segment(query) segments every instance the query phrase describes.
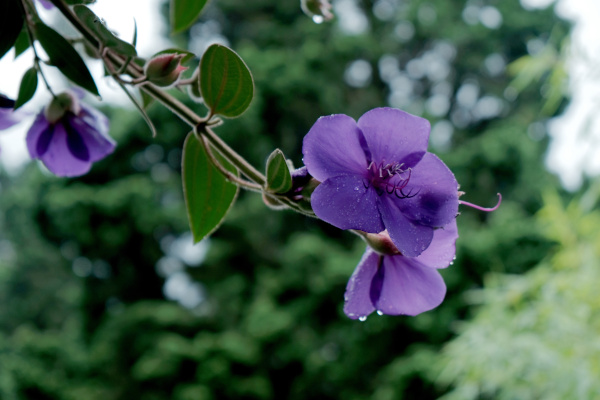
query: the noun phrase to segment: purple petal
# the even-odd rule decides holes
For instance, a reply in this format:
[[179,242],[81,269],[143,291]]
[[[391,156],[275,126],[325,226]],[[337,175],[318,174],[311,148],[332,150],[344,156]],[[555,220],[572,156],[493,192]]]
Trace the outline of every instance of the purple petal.
[[356,174],[361,176],[366,175],[368,166],[366,157],[361,143],[362,135],[353,119],[345,115],[338,114],[319,118],[304,138],[303,143],[303,160],[308,169],[309,173],[319,181],[323,182],[331,177],[342,175]]
[[54,6],[50,1],[46,0],[39,0],[39,1],[44,8],[47,9],[52,9]]
[[44,155],[47,151],[54,136],[55,124],[48,124],[48,126],[41,132],[37,141],[36,148],[37,155],[40,157]]
[[[37,143],[45,129],[39,129],[40,125],[35,123],[27,134],[27,144],[31,157],[40,159],[51,172],[58,176],[72,177],[82,175],[89,171],[92,163],[89,161],[83,161],[75,157],[69,149],[67,141],[68,136],[62,123],[55,124],[53,136],[48,145],[47,151],[42,154],[37,154]],[[49,123],[46,122],[46,128]]]
[[396,201],[397,197],[383,194],[380,198],[379,207],[385,227],[389,234],[390,238],[394,244],[402,254],[408,257],[415,257],[422,253],[431,243],[434,229],[429,226],[425,226],[418,223],[407,218],[398,207]]
[[79,115],[67,115],[66,117],[70,123],[74,130],[78,132],[82,140],[89,152],[89,160],[93,162],[102,159],[113,152],[116,146],[115,141],[108,135],[109,127],[109,122],[105,115],[98,111],[82,104]]
[[427,150],[430,127],[429,121],[394,108],[376,108],[364,114],[358,121],[358,127],[362,130],[373,160],[377,163],[388,163],[399,162],[404,163],[406,167],[412,167],[419,162]]
[[80,134],[71,125],[67,119],[63,123],[63,127],[67,133],[67,146],[72,155],[76,158],[82,161],[86,162],[90,160],[90,156],[89,151]]
[[53,129],[50,129],[50,125],[46,119],[43,112],[40,112],[36,117],[27,134],[26,141],[29,153],[32,158],[39,158],[41,154],[44,154],[47,150],[49,146],[49,140],[47,140],[48,130],[53,133]]
[[452,221],[458,213],[458,184],[453,174],[439,158],[431,153],[426,153],[422,159],[411,171],[411,176],[407,186],[402,190],[407,194],[416,196],[402,199],[388,195],[405,216],[419,224],[434,227],[441,227]]
[[434,230],[433,238],[431,243],[428,248],[415,259],[423,265],[432,268],[446,268],[454,259],[456,251],[455,243],[459,235],[458,235],[456,219],[455,219],[442,228]]
[[23,114],[18,111],[16,112],[11,109],[13,108],[0,108],[0,130],[4,130],[9,128],[18,123],[23,119]]
[[378,196],[372,187],[366,188],[361,177],[347,175],[330,178],[319,185],[311,195],[311,204],[314,212],[321,219],[341,229],[357,229],[372,233],[378,233],[385,229],[377,208],[377,200]]
[[373,278],[377,271],[379,261],[381,256],[368,247],[361,260],[349,280],[346,289],[344,297],[345,301],[344,307],[344,311],[347,316],[352,319],[356,319],[367,316],[375,310],[370,298],[371,287]]
[[382,274],[382,285],[378,300],[374,304],[377,310],[389,315],[407,315],[414,316],[437,307],[443,301],[446,291],[445,283],[437,270],[423,266],[415,259],[399,255],[397,256],[384,256],[383,263],[378,274]]

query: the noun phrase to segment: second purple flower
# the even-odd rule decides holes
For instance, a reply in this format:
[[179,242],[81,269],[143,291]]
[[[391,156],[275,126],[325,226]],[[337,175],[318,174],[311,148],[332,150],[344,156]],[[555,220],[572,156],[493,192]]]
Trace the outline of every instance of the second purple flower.
[[310,174],[321,183],[311,195],[311,205],[316,215],[323,220],[341,229],[356,229],[371,233],[376,233],[387,230],[392,241],[404,256],[415,257],[422,253],[432,241],[434,230],[449,223],[456,217],[458,210],[458,184],[452,173],[440,159],[427,151],[430,127],[428,120],[391,108],[376,108],[366,113],[356,122],[351,117],[340,114],[319,118],[304,138],[303,147],[304,162]]

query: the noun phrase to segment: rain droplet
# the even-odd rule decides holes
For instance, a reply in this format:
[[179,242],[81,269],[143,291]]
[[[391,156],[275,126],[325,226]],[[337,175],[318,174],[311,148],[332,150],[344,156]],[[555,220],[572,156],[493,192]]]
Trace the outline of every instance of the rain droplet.
[[450,262],[449,266],[450,265],[453,265],[454,263],[455,262]]
[[354,189],[355,191],[359,191],[359,187],[355,187]]
[[383,315],[383,312],[379,310],[377,310],[377,314],[381,316]]
[[324,17],[320,15],[314,15],[312,18],[313,22],[317,24],[321,24],[324,20]]
[[366,321],[367,317],[368,316],[361,316],[360,318],[359,316],[359,321],[363,322]]

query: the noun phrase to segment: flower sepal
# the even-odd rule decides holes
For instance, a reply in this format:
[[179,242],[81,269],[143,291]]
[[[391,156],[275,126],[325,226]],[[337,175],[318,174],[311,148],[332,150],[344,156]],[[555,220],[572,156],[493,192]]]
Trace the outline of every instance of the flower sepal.
[[380,255],[400,255],[401,253],[392,241],[387,231],[383,231],[377,234],[364,232],[365,231],[355,230],[353,231],[360,235],[370,248]]
[[158,86],[167,87],[175,84],[179,79],[182,73],[189,68],[181,66],[182,59],[187,56],[184,54],[170,53],[168,54],[162,54],[154,57],[147,62],[144,69],[145,75],[150,82]]
[[67,112],[70,112],[76,115],[78,115],[80,111],[79,101],[75,95],[71,92],[66,91],[55,96],[45,109],[44,112],[46,119],[49,123],[53,124],[62,119]]

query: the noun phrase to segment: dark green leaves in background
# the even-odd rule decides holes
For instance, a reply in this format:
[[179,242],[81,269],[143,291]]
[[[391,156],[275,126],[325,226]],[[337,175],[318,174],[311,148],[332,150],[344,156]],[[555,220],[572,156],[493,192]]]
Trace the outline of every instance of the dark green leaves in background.
[[26,71],[21,81],[20,86],[18,97],[15,103],[14,110],[20,107],[29,101],[33,96],[37,88],[38,81],[37,70],[35,67],[32,67]]
[[200,15],[205,5],[207,4],[208,0],[171,0],[170,7],[170,18],[172,29],[172,33],[179,33],[190,27],[197,19]]
[[101,19],[96,16],[90,9],[83,5],[77,5],[73,7],[73,9],[78,18],[85,24],[88,29],[93,32],[97,39],[99,39],[102,44],[118,53],[128,57],[132,57],[138,55],[134,46],[116,37],[104,24]]
[[40,22],[35,24],[36,37],[48,55],[51,64],[59,69],[67,78],[96,96],[100,96],[95,83],[88,69],[80,55],[64,37],[51,28]]
[[209,47],[204,54],[200,64],[200,89],[205,103],[213,113],[232,118],[241,115],[248,107],[252,99],[254,91],[254,85],[252,75],[243,60],[232,50],[222,45],[214,44]]
[[292,188],[292,179],[284,154],[280,149],[277,149],[272,152],[267,161],[266,171],[267,185],[268,190],[275,193],[284,193],[288,191]]
[[0,39],[0,58],[2,58],[14,44],[21,31],[23,24],[23,16],[20,9],[18,0],[4,0],[0,2],[0,26],[1,30]]
[[[212,233],[221,223],[234,200],[238,190],[237,186],[227,181],[223,175],[211,162],[202,145],[192,132],[186,139],[183,150],[182,171],[183,188],[190,226],[195,244]],[[238,173],[235,167],[215,151],[212,152],[224,168],[234,174]]]

